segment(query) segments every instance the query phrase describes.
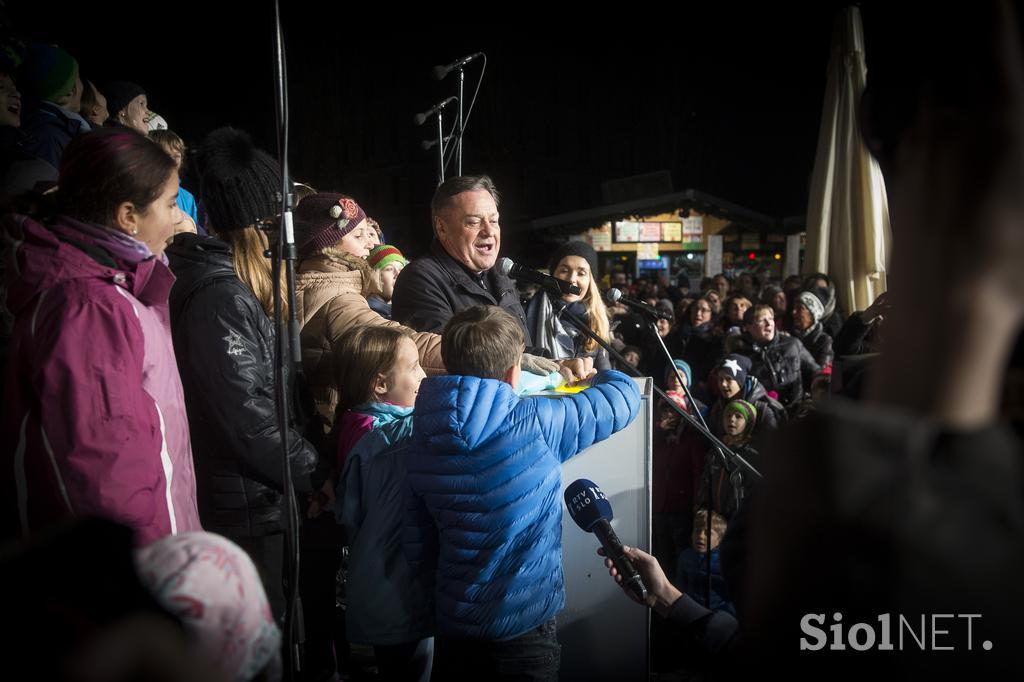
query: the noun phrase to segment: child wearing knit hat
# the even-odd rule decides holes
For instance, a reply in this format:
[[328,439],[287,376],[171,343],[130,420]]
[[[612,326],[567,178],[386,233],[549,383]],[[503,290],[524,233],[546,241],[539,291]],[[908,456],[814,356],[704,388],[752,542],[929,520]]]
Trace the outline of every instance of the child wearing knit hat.
[[723,409],[722,414],[723,443],[730,446],[743,446],[749,444],[757,419],[757,410],[753,404],[741,399],[735,399],[728,402]]
[[408,261],[397,247],[387,244],[381,244],[371,249],[366,261],[379,277],[380,295],[367,296],[367,300],[371,308],[387,319],[391,319],[391,301],[396,280]]
[[370,250],[370,241],[366,233],[373,231],[367,221],[366,213],[351,197],[336,193],[318,193],[304,199],[294,210],[295,243],[300,261],[312,258],[328,248],[348,253],[359,258],[366,258]]

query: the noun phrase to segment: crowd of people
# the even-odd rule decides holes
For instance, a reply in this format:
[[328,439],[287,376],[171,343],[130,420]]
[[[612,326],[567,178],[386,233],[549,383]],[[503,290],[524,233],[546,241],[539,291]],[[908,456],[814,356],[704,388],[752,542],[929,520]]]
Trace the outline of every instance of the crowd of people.
[[[916,383],[912,317],[892,323],[887,295],[847,317],[827,273],[781,278],[768,267],[672,282],[600,270],[594,247],[572,239],[555,247],[546,271],[579,293],[521,289],[496,265],[501,250],[500,193],[487,175],[452,177],[438,186],[429,207],[433,239],[427,253],[410,261],[354,196],[295,183],[296,298],[301,363],[276,364],[276,348],[289,340],[275,313],[288,311],[268,253],[276,235],[282,180],[279,163],[237,128],[211,130],[193,151],[150,110],[144,89],[123,81],[93,85],[70,54],[57,46],[17,42],[0,54],[0,171],[4,267],[2,532],[13,548],[0,565],[8,579],[54,581],[53,566],[75,552],[74,576],[35,613],[31,588],[16,598],[25,651],[43,651],[39,632],[62,649],[32,663],[36,677],[77,679],[103,669],[111,680],[143,676],[162,664],[185,679],[277,679],[296,662],[281,633],[290,589],[287,499],[294,494],[299,507],[305,636],[302,679],[328,681],[364,665],[382,680],[558,679],[560,655],[555,618],[566,602],[561,549],[561,465],[629,425],[642,408],[636,376],[651,377],[664,394],[653,407],[652,552],[626,548],[650,589],[647,603],[693,656],[677,664],[691,670],[745,649],[760,657],[785,647],[779,614],[818,604],[809,598],[781,604],[788,594],[829,595],[847,604],[886,606],[875,587],[883,571],[937,566],[934,580],[916,583],[904,604],[919,607],[958,577],[1002,578],[1018,555],[1019,489],[994,491],[1000,525],[985,525],[984,508],[954,499],[986,529],[982,566],[948,560],[948,539],[966,537],[958,525],[945,533],[922,531],[929,519],[951,523],[924,495],[875,510],[865,490],[932,479],[941,498],[961,467],[965,481],[983,473],[962,454],[982,442],[1003,487],[1019,480],[1018,467],[1002,455],[1020,450],[994,423],[993,380],[964,397],[949,386],[968,369],[952,366],[950,344],[936,344],[928,392]],[[993,256],[1006,239],[984,241],[1000,276],[964,279],[963,289],[1001,304],[1002,318],[979,304],[970,318],[994,332],[984,339],[961,335],[977,376],[990,379],[1023,315],[1011,267]],[[955,172],[891,144],[907,131],[884,129],[875,150],[905,207],[931,201],[915,174]],[[957,175],[980,207],[1007,221],[1004,183],[977,186]],[[905,467],[873,452],[867,465],[852,464],[851,445],[919,455]],[[763,480],[720,451],[684,415],[695,418],[736,455],[769,475]],[[604,301],[611,285],[659,314]],[[993,621],[1002,626],[1011,609],[987,598]],[[911,138],[922,150],[944,149],[942,136]],[[913,236],[925,234],[924,222],[896,212]],[[799,562],[809,541],[825,558],[805,566]],[[907,544],[897,566],[888,532]],[[834,557],[853,558],[831,585]],[[279,407],[276,386],[283,380],[291,400]],[[353,663],[353,646],[370,650],[370,660]],[[907,274],[900,304],[919,288]],[[568,387],[557,400],[529,396]],[[878,417],[878,404],[891,406],[896,417]]]

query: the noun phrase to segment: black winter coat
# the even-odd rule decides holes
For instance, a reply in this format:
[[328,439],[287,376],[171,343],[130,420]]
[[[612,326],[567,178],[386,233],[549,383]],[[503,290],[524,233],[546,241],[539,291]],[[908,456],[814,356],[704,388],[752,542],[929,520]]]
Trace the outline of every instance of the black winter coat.
[[772,341],[763,346],[754,342],[747,333],[743,333],[743,342],[736,352],[749,356],[753,363],[751,374],[761,381],[767,391],[777,391],[779,401],[789,410],[799,402],[803,395],[805,385],[809,385],[811,379],[820,367],[804,346],[797,338],[777,332]]
[[493,268],[483,274],[484,286],[469,274],[459,263],[450,257],[436,238],[431,245],[429,254],[414,260],[403,270],[395,285],[392,302],[392,319],[421,332],[441,333],[448,320],[458,312],[476,305],[493,305],[502,307],[520,321],[526,336],[526,347],[532,346],[524,312],[514,282]]
[[[183,387],[192,440],[200,518],[204,529],[233,538],[260,537],[283,531],[285,524],[280,432],[277,426],[274,372],[274,326],[250,289],[234,273],[229,245],[215,238],[182,233],[166,251],[177,280],[170,293],[170,311],[173,343]],[[289,455],[294,486],[298,494],[310,493],[325,481],[328,458],[318,467],[318,453],[294,421],[296,413],[303,418],[316,412],[311,403],[307,409],[292,409],[293,424],[289,431]],[[322,426],[309,421],[310,434]]]
[[[740,394],[736,397],[752,404],[757,411],[757,415],[753,433],[755,440],[764,433],[776,431],[787,422],[788,418],[785,408],[780,402],[768,396],[765,388],[757,378],[749,376],[740,390]],[[708,420],[708,424],[713,433],[720,438],[725,434],[722,425],[722,411],[727,401],[720,397],[711,405]]]
[[802,336],[797,335],[797,337],[808,351],[818,365],[823,367],[832,362],[833,356],[833,343],[831,335],[826,332],[820,322],[814,325]]

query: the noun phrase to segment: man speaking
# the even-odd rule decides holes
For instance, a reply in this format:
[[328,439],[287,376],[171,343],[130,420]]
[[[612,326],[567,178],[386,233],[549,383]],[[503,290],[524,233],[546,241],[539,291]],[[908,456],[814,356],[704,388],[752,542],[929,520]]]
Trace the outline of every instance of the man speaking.
[[[523,327],[528,353],[532,343],[514,282],[494,267],[499,255],[501,233],[498,208],[499,193],[488,176],[457,176],[447,180],[438,187],[431,202],[432,222],[435,236],[429,254],[411,262],[396,281],[392,303],[393,319],[418,331],[440,333],[449,319],[462,310],[479,305],[499,306],[509,312]],[[559,367],[568,380],[587,378],[594,373],[591,359],[572,359],[557,364],[527,355],[522,368],[537,373],[545,373]]]

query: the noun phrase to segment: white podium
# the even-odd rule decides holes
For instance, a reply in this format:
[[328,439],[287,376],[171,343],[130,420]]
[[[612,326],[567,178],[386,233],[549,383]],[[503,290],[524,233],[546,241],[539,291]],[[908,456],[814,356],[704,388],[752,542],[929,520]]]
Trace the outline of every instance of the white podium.
[[[630,600],[612,580],[595,550],[600,546],[596,536],[579,529],[563,505],[562,542],[567,607],[557,616],[558,639],[562,647],[560,679],[567,682],[581,680],[592,682],[611,680],[618,682],[645,681],[649,678],[650,611]],[[569,460],[563,467],[563,489],[578,478],[589,479],[598,485],[609,499],[614,513],[613,528],[624,544],[651,551],[651,469],[653,400],[651,378],[636,379],[642,395],[641,409],[637,417],[627,428]]]

